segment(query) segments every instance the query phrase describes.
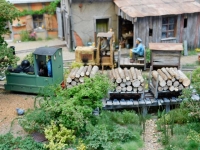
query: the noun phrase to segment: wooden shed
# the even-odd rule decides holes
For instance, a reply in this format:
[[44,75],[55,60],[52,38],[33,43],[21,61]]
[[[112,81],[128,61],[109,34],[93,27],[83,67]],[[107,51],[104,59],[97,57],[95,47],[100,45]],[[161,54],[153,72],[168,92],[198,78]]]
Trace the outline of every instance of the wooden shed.
[[[149,43],[182,43],[186,40],[188,44],[188,49],[193,49],[200,46],[200,1],[198,0],[138,0],[114,0],[116,13],[119,17],[118,16],[119,30],[118,28],[119,37],[123,37],[123,24],[127,25],[126,24],[126,19],[132,23],[133,39],[133,44],[138,36],[141,38],[145,46],[148,47]],[[127,33],[132,29],[128,29]]]
[[151,51],[151,63],[153,70],[154,68],[169,67],[175,67],[180,68],[180,64],[181,52],[183,49],[183,44],[181,43],[149,43],[149,47]]

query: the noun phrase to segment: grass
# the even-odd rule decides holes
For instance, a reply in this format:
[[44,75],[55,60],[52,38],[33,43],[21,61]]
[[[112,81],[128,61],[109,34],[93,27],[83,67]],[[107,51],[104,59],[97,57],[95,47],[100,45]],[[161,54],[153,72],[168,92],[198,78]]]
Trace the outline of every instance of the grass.
[[189,132],[192,128],[192,130],[199,130],[200,126],[200,123],[189,123],[182,125],[176,124],[174,127],[174,134],[173,136],[169,138],[169,142],[168,145],[166,145],[165,149],[168,150],[199,150],[200,148],[200,143],[196,142],[197,141],[189,140],[188,137]]

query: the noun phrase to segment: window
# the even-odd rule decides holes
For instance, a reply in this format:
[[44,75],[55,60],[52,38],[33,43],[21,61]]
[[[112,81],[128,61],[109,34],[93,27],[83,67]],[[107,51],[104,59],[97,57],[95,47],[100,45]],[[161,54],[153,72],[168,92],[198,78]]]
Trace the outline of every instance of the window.
[[42,27],[43,23],[43,15],[33,15],[33,22],[34,28]]
[[166,17],[162,18],[162,38],[167,38],[176,36],[175,35],[175,30],[176,22],[176,18],[174,17]]
[[149,28],[149,36],[152,36],[153,34],[153,29]]
[[184,18],[184,28],[187,28],[187,18]]

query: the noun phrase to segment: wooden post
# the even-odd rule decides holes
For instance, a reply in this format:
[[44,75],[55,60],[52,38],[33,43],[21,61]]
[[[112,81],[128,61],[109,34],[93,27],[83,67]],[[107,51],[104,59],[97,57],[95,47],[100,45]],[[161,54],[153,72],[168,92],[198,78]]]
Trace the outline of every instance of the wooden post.
[[184,56],[187,56],[188,54],[187,44],[187,40],[184,40]]
[[118,67],[120,67],[120,63],[121,51],[121,45],[119,45],[118,56]]

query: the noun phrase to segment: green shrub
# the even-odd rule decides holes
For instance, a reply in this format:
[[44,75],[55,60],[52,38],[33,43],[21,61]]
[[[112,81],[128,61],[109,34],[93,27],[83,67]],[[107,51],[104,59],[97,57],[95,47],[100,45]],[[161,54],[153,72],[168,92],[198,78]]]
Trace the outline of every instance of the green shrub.
[[21,41],[25,42],[23,41],[29,41],[30,40],[29,36],[29,32],[24,30],[23,29],[20,33]]
[[45,149],[42,143],[35,142],[32,138],[28,136],[22,139],[21,137],[16,137],[18,138],[12,137],[14,136],[10,133],[8,133],[4,135],[0,135],[0,149],[3,150],[14,150],[18,149],[23,150],[35,150],[33,149],[42,150],[46,150],[46,147]]
[[151,50],[150,49],[146,49],[146,61],[147,63],[151,61]]

